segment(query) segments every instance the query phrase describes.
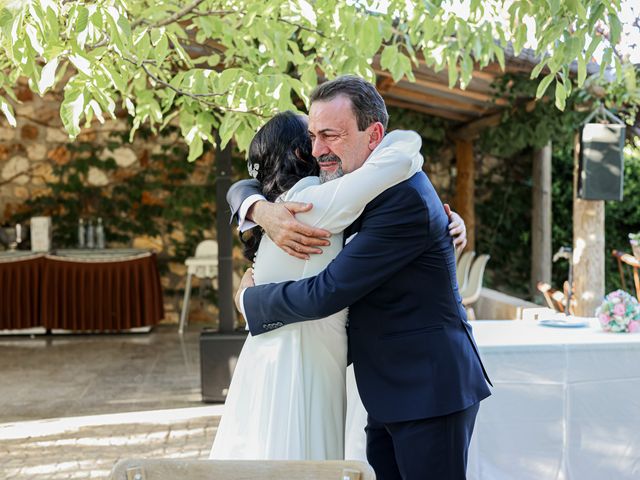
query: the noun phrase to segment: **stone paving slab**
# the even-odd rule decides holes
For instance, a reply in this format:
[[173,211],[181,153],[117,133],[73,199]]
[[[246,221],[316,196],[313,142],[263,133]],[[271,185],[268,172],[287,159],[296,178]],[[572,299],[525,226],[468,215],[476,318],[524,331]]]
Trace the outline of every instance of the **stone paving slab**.
[[222,406],[203,407],[156,411],[135,412],[12,423],[0,425],[0,479],[23,480],[31,479],[50,480],[84,478],[106,479],[114,464],[122,458],[207,459],[222,411]]

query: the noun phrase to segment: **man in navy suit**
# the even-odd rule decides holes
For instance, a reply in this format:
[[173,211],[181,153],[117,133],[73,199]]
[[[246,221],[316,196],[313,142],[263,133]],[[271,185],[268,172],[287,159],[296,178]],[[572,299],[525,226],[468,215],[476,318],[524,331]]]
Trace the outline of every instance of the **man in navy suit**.
[[[342,251],[326,269],[317,276],[298,281],[254,286],[250,274],[244,277],[235,300],[254,336],[294,322],[319,319],[349,306],[349,349],[360,395],[369,415],[367,427],[367,456],[379,479],[452,480],[466,478],[467,453],[480,401],[490,395],[486,376],[459,293],[456,276],[454,247],[448,229],[448,218],[434,189],[426,175],[420,172],[408,180],[390,188],[369,203],[358,220],[345,231],[344,237],[349,240]],[[384,102],[372,85],[357,77],[345,76],[319,86],[312,94],[309,122],[314,154],[328,178],[358,169],[383,138],[388,118]],[[277,216],[271,205],[259,200],[247,214],[264,227]],[[234,214],[242,202],[257,192],[241,183],[228,195]],[[294,242],[284,245],[299,257],[308,253]]]

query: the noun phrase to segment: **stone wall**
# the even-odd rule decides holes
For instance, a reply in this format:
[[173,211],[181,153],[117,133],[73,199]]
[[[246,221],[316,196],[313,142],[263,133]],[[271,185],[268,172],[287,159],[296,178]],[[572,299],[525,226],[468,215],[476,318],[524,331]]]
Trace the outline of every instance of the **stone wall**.
[[[41,98],[24,87],[18,89],[18,97],[21,102],[16,108],[17,128],[10,127],[4,119],[0,121],[0,225],[7,225],[12,217],[24,210],[27,201],[51,194],[51,186],[60,181],[54,173],[55,167],[74,161],[74,153],[67,135],[62,128],[59,113],[61,93],[50,93]],[[112,132],[125,132],[129,130],[126,118],[107,121],[103,124],[95,122],[83,130],[77,141],[90,142],[103,152],[98,155],[100,159],[114,158],[118,168],[109,170],[93,166],[88,170],[85,179],[87,185],[108,188],[121,182],[126,182],[131,175],[147,167],[150,156],[159,152],[163,143],[174,143],[178,141],[177,135],[134,140],[132,144],[125,144],[112,151],[101,146],[108,144]],[[171,231],[161,235],[136,235],[127,242],[106,241],[108,247],[123,247],[150,248],[156,250],[163,272],[161,280],[165,295],[166,323],[178,322],[186,274],[183,255],[176,253],[185,245],[187,234],[194,235],[180,227]],[[191,308],[190,321],[204,321],[214,324],[217,320],[217,311],[212,301],[198,301],[197,290]],[[198,159],[188,181],[188,185],[197,186],[206,181],[213,166],[214,156],[210,153]],[[207,207],[212,211],[210,225],[202,225],[198,234],[204,239],[215,239],[215,203],[213,198]],[[142,202],[160,203],[174,192],[167,191],[154,196],[142,194]],[[240,251],[236,250],[234,255],[238,257],[238,266],[242,264]],[[53,245],[59,248],[75,247],[75,245]],[[43,212],[29,212],[36,216]],[[198,285],[197,278],[193,284]],[[55,226],[55,216],[52,220]]]

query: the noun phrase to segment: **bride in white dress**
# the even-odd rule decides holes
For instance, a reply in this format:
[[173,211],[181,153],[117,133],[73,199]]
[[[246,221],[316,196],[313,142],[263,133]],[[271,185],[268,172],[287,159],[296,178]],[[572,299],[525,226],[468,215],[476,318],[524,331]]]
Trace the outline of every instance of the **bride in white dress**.
[[[225,408],[210,454],[212,459],[328,460],[344,458],[345,413],[346,409],[345,378],[347,360],[346,309],[325,319],[291,324],[256,337],[248,336],[238,360],[225,404]],[[252,141],[248,162],[250,171],[257,177],[268,200],[313,203],[313,210],[296,216],[302,222],[332,232],[331,245],[323,248],[323,252],[305,261],[288,255],[260,232],[246,248],[250,253],[258,247],[254,262],[254,282],[258,284],[296,280],[318,274],[337,256],[343,246],[342,231],[359,217],[367,204],[386,189],[409,178],[422,169],[423,161],[420,153],[421,139],[415,132],[397,131],[389,133],[358,170],[322,184],[318,176],[319,169],[311,154],[306,119],[291,112],[277,115],[261,128]]]

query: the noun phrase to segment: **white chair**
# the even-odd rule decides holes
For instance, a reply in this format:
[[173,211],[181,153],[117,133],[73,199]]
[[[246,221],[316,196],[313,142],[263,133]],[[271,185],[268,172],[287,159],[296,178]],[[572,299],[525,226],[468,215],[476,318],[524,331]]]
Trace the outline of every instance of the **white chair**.
[[180,320],[179,329],[180,334],[184,333],[184,328],[188,320],[189,303],[191,294],[191,282],[194,275],[200,279],[212,279],[217,277],[218,257],[218,245],[216,241],[212,240],[206,240],[201,242],[197,245],[194,257],[190,257],[186,259],[185,264],[187,268],[187,277]]
[[460,291],[463,305],[468,306],[472,304],[478,300],[482,288],[483,278],[486,266],[490,256],[485,254],[478,256],[471,266],[468,281],[465,288]]
[[475,256],[475,251],[465,251],[460,257],[457,263],[456,268],[456,272],[459,290],[461,293],[465,289],[468,282],[471,265],[473,260]]

